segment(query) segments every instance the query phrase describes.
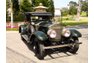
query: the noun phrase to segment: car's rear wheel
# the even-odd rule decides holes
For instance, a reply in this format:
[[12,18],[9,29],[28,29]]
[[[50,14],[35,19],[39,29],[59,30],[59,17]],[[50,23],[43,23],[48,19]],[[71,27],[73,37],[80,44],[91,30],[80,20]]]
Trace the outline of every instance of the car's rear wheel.
[[[79,44],[75,44],[71,46],[69,50],[70,53],[75,54],[77,53],[75,52],[77,52],[79,48]],[[79,41],[77,37],[75,40],[74,38],[74,43],[79,43]]]
[[40,59],[40,60],[44,59],[45,50],[43,48],[44,46],[45,45],[40,42],[36,42],[34,48],[35,53],[36,57]]

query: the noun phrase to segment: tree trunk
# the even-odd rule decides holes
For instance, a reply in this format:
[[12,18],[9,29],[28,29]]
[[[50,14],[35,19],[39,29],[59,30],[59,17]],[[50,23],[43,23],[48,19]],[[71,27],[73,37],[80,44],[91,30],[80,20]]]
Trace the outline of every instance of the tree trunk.
[[77,21],[80,21],[80,17],[81,7],[81,0],[78,1],[77,13]]
[[10,0],[11,6],[11,28],[13,28],[13,4],[11,0]]

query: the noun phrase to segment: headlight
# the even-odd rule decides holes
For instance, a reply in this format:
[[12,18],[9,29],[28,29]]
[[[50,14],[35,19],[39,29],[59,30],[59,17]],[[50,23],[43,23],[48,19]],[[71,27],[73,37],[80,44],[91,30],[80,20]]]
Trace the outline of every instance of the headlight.
[[48,30],[47,34],[51,37],[49,38],[55,38],[56,36],[56,31],[51,29],[52,30]]
[[65,37],[69,37],[71,34],[69,30],[67,29],[63,29],[62,31],[62,35]]

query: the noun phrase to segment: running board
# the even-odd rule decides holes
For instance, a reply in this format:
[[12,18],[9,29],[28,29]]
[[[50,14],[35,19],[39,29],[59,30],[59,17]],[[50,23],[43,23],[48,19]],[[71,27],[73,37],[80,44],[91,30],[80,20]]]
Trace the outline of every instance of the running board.
[[22,35],[23,38],[28,42],[29,42],[29,40],[27,35]]
[[44,47],[43,49],[48,49],[57,48],[70,46],[77,44],[82,44],[82,42],[78,42],[80,43],[74,43],[61,45],[51,46]]

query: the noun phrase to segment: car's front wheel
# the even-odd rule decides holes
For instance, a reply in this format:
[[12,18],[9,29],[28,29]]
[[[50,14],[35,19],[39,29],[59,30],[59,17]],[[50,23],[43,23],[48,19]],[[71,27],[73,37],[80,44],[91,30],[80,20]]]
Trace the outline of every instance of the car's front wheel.
[[34,48],[35,53],[36,57],[40,59],[40,60],[44,59],[45,50],[42,48],[44,48],[44,44],[43,44],[40,42],[36,42]]
[[[77,52],[79,48],[79,44],[75,44],[71,46],[69,50],[70,53],[75,54],[77,53],[75,52]],[[74,43],[79,43],[79,41],[77,37],[75,40],[74,38]]]

